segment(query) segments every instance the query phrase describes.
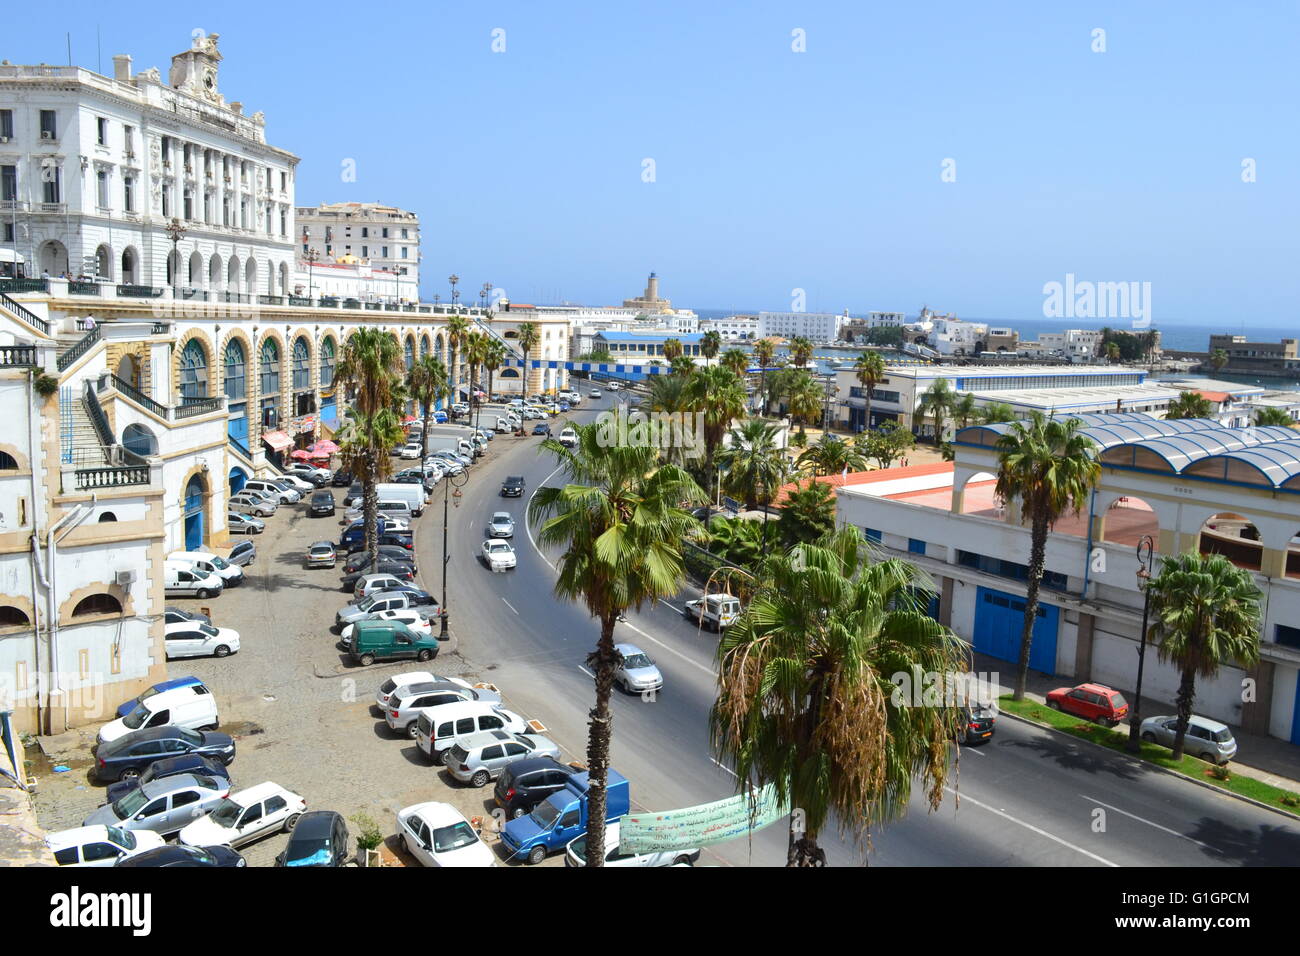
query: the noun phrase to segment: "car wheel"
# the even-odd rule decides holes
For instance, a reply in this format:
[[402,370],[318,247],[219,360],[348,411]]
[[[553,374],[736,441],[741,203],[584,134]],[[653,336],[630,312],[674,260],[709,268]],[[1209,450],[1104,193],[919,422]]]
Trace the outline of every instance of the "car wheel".
[[683,865],[694,866],[693,861],[691,857],[683,854],[675,858],[673,862],[674,865]]
[[201,600],[206,599],[210,597],[210,592],[205,589],[201,589],[196,592],[196,598]]
[[436,751],[432,759],[435,765],[442,766],[446,766],[447,749]]
[[517,807],[513,810],[511,815],[513,819],[517,819],[526,815],[526,811],[521,807]]
[[545,858],[547,854],[545,847],[540,845],[534,847],[530,850],[526,859],[528,864],[533,865],[540,864]]
[[490,778],[488,772],[484,770],[480,770],[473,775],[470,782],[473,787],[480,788],[486,785]]
[[417,653],[417,660],[421,662],[427,662],[432,656],[431,650],[423,649]]
[[418,722],[413,721],[406,726],[406,736],[411,739],[416,739],[418,736]]
[[1146,742],[1152,743],[1156,743],[1156,737],[1153,733],[1148,731],[1141,734],[1141,739]]
[[230,654],[230,650],[228,646],[224,645],[220,645],[215,650],[215,656],[219,658],[224,658]]
[[1057,711],[1061,710],[1060,704],[1056,701],[1048,700],[1047,705],[1049,708]]
[[121,780],[129,780],[137,778],[140,772],[137,768],[129,768],[122,771],[118,779]]
[[373,664],[375,660],[374,655],[369,653],[361,655],[359,662],[362,666],[369,666]]

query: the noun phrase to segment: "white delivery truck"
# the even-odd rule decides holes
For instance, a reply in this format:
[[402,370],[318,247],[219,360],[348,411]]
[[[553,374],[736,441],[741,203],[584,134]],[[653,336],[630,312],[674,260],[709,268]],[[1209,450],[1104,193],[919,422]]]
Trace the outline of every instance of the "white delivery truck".
[[474,456],[482,455],[487,442],[478,438],[473,428],[467,426],[449,425],[435,425],[430,428],[428,437],[430,450],[434,450],[432,443],[437,440],[445,438],[451,438],[463,440],[471,450],[465,453]]
[[416,483],[381,483],[376,485],[378,500],[383,501],[399,500],[407,502],[412,515],[419,516],[422,512],[427,501],[427,495],[422,484]]
[[438,451],[450,451],[460,455],[463,455],[472,460],[476,453],[476,448],[469,439],[455,436],[431,435],[427,439],[427,451],[431,454]]

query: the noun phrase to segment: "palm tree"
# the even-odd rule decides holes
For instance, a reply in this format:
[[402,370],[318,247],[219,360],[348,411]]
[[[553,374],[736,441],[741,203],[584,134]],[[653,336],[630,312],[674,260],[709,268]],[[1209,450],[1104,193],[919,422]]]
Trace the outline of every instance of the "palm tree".
[[672,414],[677,414],[687,411],[689,406],[688,388],[690,380],[684,376],[657,374],[648,377],[648,405],[651,411]]
[[525,399],[528,395],[530,370],[528,366],[529,355],[537,346],[540,340],[540,334],[535,323],[527,322],[518,325],[518,341],[523,361],[520,397]]
[[1229,356],[1225,349],[1217,348],[1210,353],[1210,363],[1216,373],[1222,370],[1229,362]]
[[371,327],[360,329],[347,339],[335,372],[335,383],[350,397],[349,420],[342,434],[345,461],[362,482],[366,545],[373,567],[377,554],[377,499],[374,486],[391,472],[389,449],[401,439],[401,410],[405,397],[402,385],[406,372],[402,348],[394,334]]
[[722,354],[721,361],[722,366],[730,370],[744,382],[749,366],[750,358],[741,348],[730,348]]
[[1296,423],[1285,409],[1277,406],[1261,406],[1256,409],[1255,413],[1254,424],[1261,427],[1275,426],[1293,427]]
[[713,475],[715,452],[734,419],[744,417],[746,406],[746,397],[742,381],[730,370],[721,366],[710,366],[696,370],[687,380],[685,395],[688,410],[701,416],[705,449],[704,474]]
[[772,364],[775,354],[775,343],[769,338],[761,338],[754,343],[753,354],[760,367],[760,392],[763,402],[763,413],[766,414],[768,405],[767,394],[767,368]]
[[706,360],[706,364],[719,354],[721,347],[721,335],[715,330],[709,330],[702,335],[700,346],[700,351]]
[[[466,335],[464,349],[465,360],[469,369],[469,388],[471,413],[477,415],[481,402],[476,394],[478,390],[476,383],[481,384],[481,376],[479,372],[479,367],[485,355],[487,336],[477,331],[471,331]],[[472,419],[473,423],[477,426],[477,421]]]
[[1115,364],[1120,360],[1122,353],[1121,347],[1117,342],[1112,340],[1105,343],[1105,352],[1107,360],[1111,364]]
[[864,351],[854,365],[857,379],[866,392],[865,423],[867,429],[872,428],[871,408],[875,387],[885,379],[887,373],[883,359],[878,352],[870,351]]
[[781,804],[802,810],[802,832],[790,831],[787,866],[825,866],[817,838],[833,816],[862,843],[870,829],[900,816],[908,806],[914,780],[923,785],[930,809],[938,808],[949,780],[953,740],[958,730],[960,709],[934,700],[903,700],[890,677],[899,673],[950,674],[966,671],[966,645],[924,611],[930,585],[914,565],[895,559],[872,564],[859,529],[850,527],[768,560],[754,599],[718,644],[718,697],[710,712],[711,738],[719,761],[734,768],[739,792],[772,785]]
[[676,359],[684,354],[684,348],[680,340],[674,337],[671,337],[664,340],[661,347],[661,352],[665,361],[672,365]]
[[799,368],[805,368],[812,356],[814,349],[812,342],[804,336],[795,336],[790,341],[789,350],[793,364]]
[[679,355],[670,362],[673,375],[682,376],[688,376],[695,371],[697,367],[693,359],[687,355]]
[[965,393],[953,403],[951,413],[958,429],[967,427],[971,421],[979,417],[979,409],[973,394]]
[[926,414],[931,416],[933,422],[935,443],[941,446],[947,417],[957,401],[957,397],[948,379],[939,377],[922,395],[918,410],[923,420]]
[[788,547],[817,540],[835,529],[835,496],[829,483],[806,479],[801,485],[788,492],[782,504],[778,524],[780,539]]
[[562,599],[582,602],[599,623],[598,644],[586,662],[595,675],[596,701],[590,715],[587,761],[590,783],[587,841],[587,866],[603,866],[612,715],[609,705],[618,658],[612,632],[622,613],[676,593],[684,576],[681,541],[696,525],[695,519],[680,505],[705,501],[705,494],[680,467],[659,462],[655,442],[631,444],[609,443],[599,424],[577,426],[578,444],[571,450],[548,438],[542,444],[556,456],[569,481],[561,487],[539,487],[528,509],[529,521],[541,524],[537,535],[542,546],[562,548],[555,594]]
[[1165,418],[1170,420],[1183,419],[1204,419],[1212,417],[1212,407],[1210,401],[1200,393],[1192,391],[1182,391],[1175,399],[1171,400],[1166,410]]
[[842,473],[846,468],[851,471],[861,471],[866,469],[868,464],[866,457],[858,446],[831,435],[824,434],[820,440],[801,454],[796,461],[800,466],[810,468],[814,477]]
[[1248,571],[1234,566],[1224,555],[1189,552],[1163,560],[1159,574],[1148,583],[1153,620],[1149,637],[1158,643],[1158,659],[1174,664],[1181,674],[1176,699],[1178,719],[1173,749],[1173,760],[1182,759],[1186,731],[1193,708],[1196,678],[1215,678],[1222,663],[1230,661],[1247,670],[1259,662],[1260,593]]
[[708,527],[708,545],[711,552],[734,564],[754,569],[766,553],[765,538],[761,523],[755,520],[717,515],[710,520]]
[[787,477],[788,461],[777,446],[778,426],[760,419],[750,419],[736,425],[731,432],[731,443],[717,453],[717,462],[723,470],[722,485],[727,494],[745,501],[747,511],[756,510],[762,493],[764,505],[770,503],[773,490],[779,488]]
[[505,361],[507,354],[505,345],[498,338],[487,339],[487,346],[481,361],[488,374],[487,389],[489,401],[492,397],[495,372],[500,368]]
[[434,404],[448,393],[449,383],[446,367],[442,361],[434,356],[426,354],[418,359],[407,374],[406,387],[408,393],[422,411],[422,461],[428,454],[428,439]]
[[995,492],[1005,503],[1018,498],[1021,504],[1021,521],[1030,523],[1031,533],[1025,608],[1014,700],[1023,700],[1026,684],[1033,627],[1037,619],[1040,586],[1044,568],[1046,540],[1050,528],[1067,512],[1078,515],[1100,476],[1100,467],[1094,454],[1094,444],[1081,430],[1079,419],[1051,420],[1035,410],[1027,421],[1016,421],[998,438],[999,468]]
[[980,409],[979,418],[982,423],[989,424],[1012,421],[1016,418],[1015,413],[1011,406],[1005,403],[997,402],[991,402]]
[[804,435],[807,422],[815,420],[821,414],[824,396],[822,388],[807,370],[800,370],[794,374],[786,389],[786,398],[791,414],[800,420],[800,435]]
[[459,314],[453,314],[447,319],[446,328],[449,351],[449,360],[448,367],[451,375],[452,402],[459,401],[459,386],[463,376],[463,371],[460,353],[469,331],[470,323],[468,318]]

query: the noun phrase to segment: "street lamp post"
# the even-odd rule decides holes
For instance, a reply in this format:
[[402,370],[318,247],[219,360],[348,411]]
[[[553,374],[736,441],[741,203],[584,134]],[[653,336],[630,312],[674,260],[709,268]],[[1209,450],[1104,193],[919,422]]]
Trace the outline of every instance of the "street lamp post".
[[1139,566],[1137,573],[1138,585],[1143,594],[1143,609],[1141,631],[1138,652],[1138,667],[1135,694],[1129,713],[1130,730],[1126,750],[1130,753],[1138,753],[1140,748],[1141,700],[1148,627],[1150,597],[1149,586],[1153,559],[1154,543],[1150,534],[1142,535],[1136,549]]
[[440,620],[439,641],[446,640],[448,635],[447,586],[447,570],[450,559],[448,551],[449,504],[453,495],[451,488],[456,487],[454,494],[458,508],[462,494],[460,489],[469,479],[469,471],[462,471],[458,474],[448,473],[444,481],[444,513],[442,547],[442,586],[441,603],[439,616]]
[[491,293],[492,287],[491,282],[485,282],[480,291],[481,293],[481,307],[486,310],[487,304]]
[[308,299],[310,304],[313,297],[314,265],[320,258],[319,251],[314,247],[312,247],[304,254],[309,266],[309,292]]
[[176,299],[176,289],[180,263],[178,253],[178,242],[186,234],[186,230],[177,217],[172,217],[164,230],[173,244],[172,267],[172,285],[173,299]]
[[459,295],[457,288],[457,284],[459,281],[459,276],[454,273],[448,277],[451,288],[453,308],[453,313],[456,312],[456,305],[458,301]]

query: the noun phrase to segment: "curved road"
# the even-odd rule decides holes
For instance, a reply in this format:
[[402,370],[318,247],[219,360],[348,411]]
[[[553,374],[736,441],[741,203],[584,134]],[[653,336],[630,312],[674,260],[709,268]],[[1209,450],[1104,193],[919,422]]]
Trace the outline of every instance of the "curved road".
[[[931,814],[918,794],[907,817],[873,834],[869,853],[826,833],[822,838],[831,865],[1065,866],[1295,865],[1300,859],[1300,827],[1283,817],[1004,716],[991,743],[961,750],[958,776],[939,810]],[[553,597],[554,569],[524,529],[529,496],[555,474],[556,462],[531,438],[497,437],[476,465],[450,520],[449,610],[462,655],[472,667],[503,687],[513,707],[541,718],[556,741],[580,759],[586,750],[586,720],[595,689],[582,664],[599,632],[583,607]],[[646,811],[679,808],[734,795],[734,777],[711,759],[706,717],[716,691],[713,662],[716,637],[685,620],[676,599],[629,615],[618,636],[649,651],[664,674],[665,688],[653,702],[615,692],[612,762],[630,781],[633,805]],[[746,841],[740,839],[705,851],[704,862],[725,865],[784,865],[787,827],[780,821]],[[485,523],[497,509],[515,515],[517,569],[493,575],[477,560]],[[437,488],[418,533],[427,583],[436,591],[441,538],[441,488]],[[523,499],[500,498],[500,480],[509,474],[526,477]],[[612,404],[609,394],[599,401],[585,398],[574,420],[587,421]]]

